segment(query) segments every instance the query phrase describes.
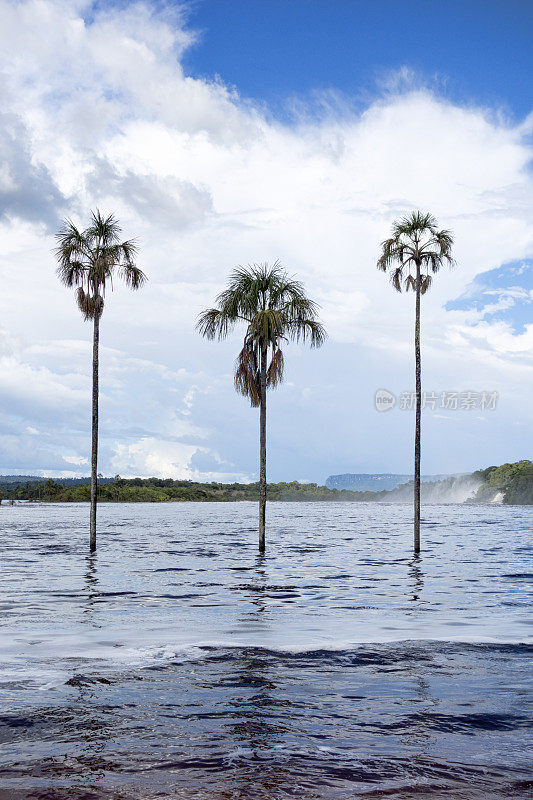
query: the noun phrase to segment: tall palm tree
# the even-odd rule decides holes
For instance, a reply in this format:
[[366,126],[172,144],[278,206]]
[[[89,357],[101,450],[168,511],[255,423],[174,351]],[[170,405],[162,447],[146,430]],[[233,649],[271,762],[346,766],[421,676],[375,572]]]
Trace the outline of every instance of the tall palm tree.
[[103,311],[107,283],[113,288],[113,279],[117,274],[131,289],[141,288],[147,277],[135,264],[137,246],[133,240],[120,241],[121,228],[112,213],[105,217],[98,210],[91,213],[91,222],[85,230],[79,230],[69,219],[65,220],[62,228],[56,236],[58,243],[55,253],[59,264],[57,272],[61,281],[68,287],[77,286],[77,304],[85,320],[93,320],[92,423],[91,493],[90,524],[90,551],[96,550],[97,465],[98,435],[99,324]]
[[209,340],[226,338],[237,323],[243,322],[246,327],[243,346],[237,358],[234,377],[236,391],[249,398],[251,406],[260,408],[260,470],[259,503],[259,551],[265,551],[266,486],[266,405],[268,388],[273,388],[282,382],[284,374],[284,360],[281,345],[288,340],[309,342],[312,348],[320,346],[326,338],[325,330],[317,318],[318,306],[305,296],[303,284],[290,278],[277,262],[271,267],[268,263],[237,268],[231,273],[227,287],[216,299],[217,307],[206,310],[198,317],[197,330]]
[[378,269],[389,273],[394,288],[399,292],[413,290],[416,296],[415,309],[415,364],[416,400],[414,487],[414,553],[420,552],[420,470],[421,448],[421,364],[420,341],[420,298],[430,288],[432,281],[432,274],[437,273],[444,263],[453,266],[454,262],[451,253],[454,238],[449,230],[438,230],[436,220],[431,214],[415,211],[393,224],[391,237],[381,243],[381,255],[377,262]]

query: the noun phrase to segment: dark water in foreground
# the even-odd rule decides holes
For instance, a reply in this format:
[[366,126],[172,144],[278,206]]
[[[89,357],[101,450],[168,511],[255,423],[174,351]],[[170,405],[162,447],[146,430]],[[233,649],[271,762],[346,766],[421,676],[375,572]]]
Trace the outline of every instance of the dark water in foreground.
[[271,504],[269,549],[263,558],[256,555],[256,506],[240,504],[102,505],[98,555],[87,557],[86,506],[1,507],[3,566],[0,602],[0,800],[197,799],[362,798],[484,800],[531,797],[532,722],[528,712],[532,651],[530,617],[533,508],[427,506],[422,558],[410,558],[410,507],[355,504]]

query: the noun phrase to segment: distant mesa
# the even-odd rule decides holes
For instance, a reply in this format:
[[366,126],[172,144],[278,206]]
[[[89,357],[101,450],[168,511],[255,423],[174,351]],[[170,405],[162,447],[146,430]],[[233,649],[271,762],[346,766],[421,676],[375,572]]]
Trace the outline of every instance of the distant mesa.
[[[394,474],[390,473],[378,474],[358,474],[346,473],[348,474],[333,475],[329,476],[326,481],[326,487],[330,489],[357,491],[389,491],[394,489],[403,484],[410,482],[413,478],[412,474]],[[421,477],[421,482],[434,482],[457,476],[455,475],[427,475]]]

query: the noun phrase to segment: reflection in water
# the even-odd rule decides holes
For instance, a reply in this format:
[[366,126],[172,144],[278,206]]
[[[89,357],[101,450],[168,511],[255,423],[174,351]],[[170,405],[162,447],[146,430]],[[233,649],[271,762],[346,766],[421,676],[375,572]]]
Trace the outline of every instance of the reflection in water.
[[94,553],[85,557],[86,566],[84,574],[84,586],[82,610],[84,616],[84,622],[94,627],[103,627],[96,621],[95,616],[97,601],[99,594],[99,580],[97,572],[98,556]]
[[255,589],[250,596],[255,608],[253,612],[257,615],[257,622],[261,622],[262,616],[268,611],[264,595],[265,589],[267,585],[267,574],[266,567],[267,561],[265,553],[256,556],[254,573],[256,577]]
[[[233,668],[226,678],[227,684],[233,687],[227,702],[228,723],[225,727],[228,738],[234,742],[227,761],[232,770],[231,783],[233,787],[231,795],[244,798],[263,797],[275,797],[277,790],[290,783],[291,764],[288,758],[286,764],[272,756],[282,752],[286,741],[293,738],[294,721],[291,715],[291,703],[282,677],[276,678],[276,656],[267,650],[255,648],[251,650],[244,649],[234,652]],[[280,589],[287,588],[269,585],[266,559],[265,554],[257,554],[250,584],[238,587],[240,592],[249,598],[251,605],[240,617],[240,622],[249,629],[268,631],[269,617],[269,599]]]
[[[431,745],[434,739],[434,734],[428,720],[429,710],[437,705],[438,701],[431,695],[429,682],[422,673],[424,672],[425,664],[418,659],[413,659],[411,670],[413,674],[415,692],[410,702],[414,705],[415,709],[408,717],[405,722],[405,742],[415,747],[416,757],[425,758],[430,751]],[[422,554],[415,554],[408,563],[409,567],[408,576],[411,582],[408,599],[412,602],[421,601],[424,584],[424,577],[421,566],[422,562]]]
[[[268,629],[268,610],[267,595],[272,589],[268,582],[267,565],[267,557],[263,554],[257,554],[254,565],[245,573],[249,580],[230,585],[231,591],[235,593],[239,601],[239,606],[242,610],[237,619],[236,632],[241,628],[248,633],[252,632],[264,635]],[[242,600],[249,600],[244,604]]]
[[412,601],[416,601],[420,599],[424,583],[423,575],[421,567],[422,562],[422,558],[420,554],[416,554],[409,562],[409,576],[412,581],[412,595],[409,599]]
[[228,723],[226,727],[228,738],[233,741],[232,753],[229,758],[234,771],[235,789],[250,797],[254,796],[254,791],[261,796],[272,792],[287,780],[283,770],[276,776],[269,767],[273,751],[282,746],[290,734],[291,716],[287,713],[289,704],[282,701],[283,685],[278,686],[274,676],[275,666],[267,654],[260,651],[253,652],[243,651],[238,656],[233,676],[228,677],[238,689],[233,691],[227,705]]
[[113,727],[107,724],[106,716],[99,707],[97,690],[89,685],[85,686],[80,682],[76,704],[81,711],[78,716],[79,736],[83,746],[78,749],[78,753],[72,764],[72,784],[78,786],[82,789],[99,779],[103,779],[106,773],[112,765],[106,757],[106,753],[113,744]]
[[410,702],[414,709],[404,720],[405,733],[403,739],[406,744],[413,748],[413,754],[420,758],[424,758],[430,753],[435,737],[431,724],[431,710],[435,708],[438,702],[431,694],[430,685],[427,679],[420,674],[424,668],[424,663],[413,659],[412,668],[414,681],[414,692]]

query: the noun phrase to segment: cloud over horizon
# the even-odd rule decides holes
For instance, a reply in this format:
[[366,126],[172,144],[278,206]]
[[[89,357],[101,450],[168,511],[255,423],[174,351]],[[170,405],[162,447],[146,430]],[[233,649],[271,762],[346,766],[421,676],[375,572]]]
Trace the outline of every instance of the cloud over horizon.
[[[233,390],[232,371],[239,333],[224,344],[203,343],[193,329],[197,313],[214,299],[235,264],[280,259],[319,303],[330,339],[320,352],[288,347],[286,384],[269,396],[269,467],[272,480],[299,477],[322,482],[331,471],[409,471],[413,420],[407,412],[375,413],[373,392],[382,385],[399,392],[412,384],[412,297],[398,296],[375,266],[379,246],[395,218],[415,208],[428,209],[455,234],[457,270],[439,273],[423,304],[423,370],[427,389],[494,390],[501,394],[498,410],[470,416],[465,412],[425,417],[424,472],[460,471],[530,455],[533,328],[525,297],[511,296],[508,278],[492,281],[480,303],[461,303],[478,277],[512,262],[530,268],[533,251],[532,115],[513,123],[498,110],[456,104],[409,78],[381,88],[363,109],[344,96],[338,103],[331,92],[311,108],[304,98],[292,105],[292,118],[283,122],[221,81],[188,76],[182,66],[183,53],[197,41],[180,9],[139,3],[111,8],[50,0],[0,1],[0,92],[3,124],[0,139],[0,260],[3,308],[0,344],[0,470],[82,473],[89,446],[90,328],[81,318],[71,293],[58,284],[52,252],[54,230],[66,214],[83,226],[92,207],[115,211],[127,236],[140,239],[140,262],[150,281],[138,294],[118,286],[107,301],[102,326],[101,389],[101,472],[248,481],[257,475],[257,415]],[[528,292],[524,272],[513,275],[512,289]],[[487,313],[487,291],[492,300],[507,313]]]

